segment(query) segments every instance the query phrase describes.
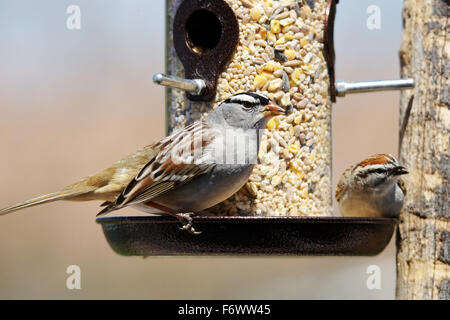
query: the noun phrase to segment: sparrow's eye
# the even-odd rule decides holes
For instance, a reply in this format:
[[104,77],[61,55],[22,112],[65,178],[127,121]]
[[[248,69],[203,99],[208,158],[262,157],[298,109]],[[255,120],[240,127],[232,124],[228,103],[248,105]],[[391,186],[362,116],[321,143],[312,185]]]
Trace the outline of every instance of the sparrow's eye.
[[247,101],[242,101],[240,102],[243,107],[247,109],[253,108],[254,107],[254,103]]
[[377,169],[376,168],[375,173],[380,174],[384,173],[384,170],[382,169]]

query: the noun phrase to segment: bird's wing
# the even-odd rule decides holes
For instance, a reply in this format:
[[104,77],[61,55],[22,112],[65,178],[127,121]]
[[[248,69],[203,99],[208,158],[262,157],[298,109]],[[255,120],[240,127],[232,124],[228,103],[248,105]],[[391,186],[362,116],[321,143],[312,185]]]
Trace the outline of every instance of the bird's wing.
[[84,189],[88,189],[93,188],[92,192],[73,200],[102,200],[113,203],[124,189],[140,171],[146,163],[157,155],[158,151],[153,149],[152,146],[146,146],[118,161],[109,167],[99,172],[89,176],[65,188],[68,189],[78,188],[80,186]]
[[352,166],[345,170],[340,179],[340,180],[337,185],[335,195],[336,200],[339,202],[344,194],[347,190],[348,189],[348,185],[346,181],[348,181],[350,175],[354,167]]
[[158,151],[147,163],[128,185],[124,189],[114,202],[109,204],[97,215],[102,215],[114,210],[133,204],[141,203],[150,201],[156,197],[167,192],[172,189],[189,181],[196,176],[206,173],[214,167],[213,161],[207,161],[208,157],[207,153],[210,149],[209,147],[214,140],[216,133],[205,121],[197,121],[152,145],[152,148]]
[[399,178],[397,181],[397,183],[399,187],[403,192],[406,197],[407,191],[405,184],[405,181],[404,183],[403,179]]

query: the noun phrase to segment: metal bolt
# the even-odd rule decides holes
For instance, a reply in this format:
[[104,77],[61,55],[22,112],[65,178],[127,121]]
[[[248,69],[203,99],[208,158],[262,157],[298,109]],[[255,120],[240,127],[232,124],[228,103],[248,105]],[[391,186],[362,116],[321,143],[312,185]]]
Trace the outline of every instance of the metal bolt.
[[413,88],[414,86],[414,79],[409,78],[407,79],[381,80],[371,81],[352,82],[338,81],[336,83],[336,91],[338,96],[342,97],[349,93],[353,93],[370,92],[376,91],[399,90]]
[[153,82],[157,84],[173,88],[181,89],[189,92],[195,95],[201,95],[206,86],[205,82],[201,79],[186,79],[160,73],[156,73],[153,77]]

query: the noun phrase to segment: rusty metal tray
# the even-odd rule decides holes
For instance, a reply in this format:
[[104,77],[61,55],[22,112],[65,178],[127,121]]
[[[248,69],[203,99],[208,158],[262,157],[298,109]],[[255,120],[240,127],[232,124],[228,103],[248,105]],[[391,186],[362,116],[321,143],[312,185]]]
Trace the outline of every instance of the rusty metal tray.
[[178,229],[180,223],[172,217],[158,216],[140,216],[138,217],[101,217],[96,220],[102,227],[106,238],[111,247],[116,253],[127,256],[174,255],[319,255],[375,255],[381,252],[389,243],[398,220],[386,218],[307,217],[250,217],[246,216],[232,217],[214,217],[206,216],[194,218],[194,225],[197,231],[202,231],[201,235],[193,235]]

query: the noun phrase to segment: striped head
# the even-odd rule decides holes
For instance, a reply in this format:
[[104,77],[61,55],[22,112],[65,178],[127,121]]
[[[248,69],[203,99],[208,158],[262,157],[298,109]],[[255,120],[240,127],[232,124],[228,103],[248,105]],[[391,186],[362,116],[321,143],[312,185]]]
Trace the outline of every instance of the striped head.
[[351,194],[355,195],[372,194],[382,195],[389,190],[390,190],[394,183],[397,183],[405,195],[406,191],[402,182],[399,178],[399,176],[409,173],[391,154],[375,154],[353,166],[348,168],[343,174],[337,186],[335,196],[337,201],[341,201],[345,195],[349,196]]
[[245,93],[239,93],[232,96],[221,103],[214,111],[215,115],[220,115],[230,126],[245,129],[263,129],[270,117],[284,114],[287,112],[264,95],[254,92],[247,92]]
[[409,173],[408,172],[405,167],[400,164],[396,158],[389,154],[376,154],[369,157],[356,165],[353,169],[351,174],[355,182],[366,189],[378,192],[382,192],[388,189],[388,187],[397,182],[399,176]]

